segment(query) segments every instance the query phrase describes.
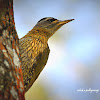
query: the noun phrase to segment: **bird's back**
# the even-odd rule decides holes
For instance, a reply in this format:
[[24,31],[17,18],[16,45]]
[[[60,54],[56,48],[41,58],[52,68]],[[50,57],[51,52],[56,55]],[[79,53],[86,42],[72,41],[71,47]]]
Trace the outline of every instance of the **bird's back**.
[[21,60],[23,74],[23,78],[24,82],[25,92],[30,88],[39,75],[40,73],[43,69],[46,64],[50,50],[49,49],[47,42],[46,43],[41,41],[41,40],[35,37],[29,36],[27,35],[25,36],[19,40],[19,45]]

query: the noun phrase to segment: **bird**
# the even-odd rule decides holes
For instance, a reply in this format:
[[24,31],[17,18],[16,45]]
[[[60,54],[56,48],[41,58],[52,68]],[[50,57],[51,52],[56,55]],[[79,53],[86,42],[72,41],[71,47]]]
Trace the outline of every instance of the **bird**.
[[60,27],[69,22],[75,20],[73,19],[63,20],[59,20],[55,18],[51,17],[47,17],[40,19],[37,23],[33,28],[32,30],[28,32],[25,36],[20,39],[19,38],[19,43],[20,57],[22,68],[23,75],[23,79],[25,91],[26,92],[28,91],[38,77],[45,66],[47,62],[49,56],[50,50],[48,44],[48,40]]

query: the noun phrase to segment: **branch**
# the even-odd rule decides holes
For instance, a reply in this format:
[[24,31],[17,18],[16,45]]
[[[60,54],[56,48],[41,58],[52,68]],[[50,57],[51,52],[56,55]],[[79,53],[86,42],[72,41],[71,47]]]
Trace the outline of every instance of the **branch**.
[[14,19],[13,14],[13,0],[0,0],[0,100],[25,100],[24,97],[24,86],[23,82],[22,71],[20,62],[19,57],[19,41],[15,27]]

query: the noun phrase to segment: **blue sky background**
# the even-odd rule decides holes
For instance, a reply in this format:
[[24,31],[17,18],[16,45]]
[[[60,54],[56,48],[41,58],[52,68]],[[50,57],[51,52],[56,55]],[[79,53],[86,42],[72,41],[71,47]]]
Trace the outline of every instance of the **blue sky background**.
[[93,93],[87,92],[77,92],[78,89],[98,89],[100,90],[100,19],[99,21],[100,15],[100,1],[98,0],[25,0],[14,0],[14,11],[15,23],[19,38],[20,38],[25,35],[28,31],[32,29],[33,27],[37,22],[39,20],[44,17],[53,17],[62,20],[74,18],[75,20],[65,25],[56,32],[54,36],[50,38],[49,42],[49,46],[51,50],[47,65],[46,66],[37,80],[32,87],[26,94],[26,100],[34,100],[43,100],[41,99],[34,99],[34,94],[32,94],[34,90],[35,85],[37,90],[39,86],[35,84],[42,84],[49,98],[48,100],[100,100],[100,91],[98,93],[92,92]]

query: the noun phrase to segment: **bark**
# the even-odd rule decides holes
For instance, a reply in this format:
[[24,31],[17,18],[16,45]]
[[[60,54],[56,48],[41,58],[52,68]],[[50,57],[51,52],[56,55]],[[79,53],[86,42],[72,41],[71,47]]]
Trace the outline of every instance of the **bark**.
[[21,65],[19,57],[19,41],[15,27],[13,12],[13,0],[0,0],[0,100],[25,100],[24,97],[24,87],[22,73]]

